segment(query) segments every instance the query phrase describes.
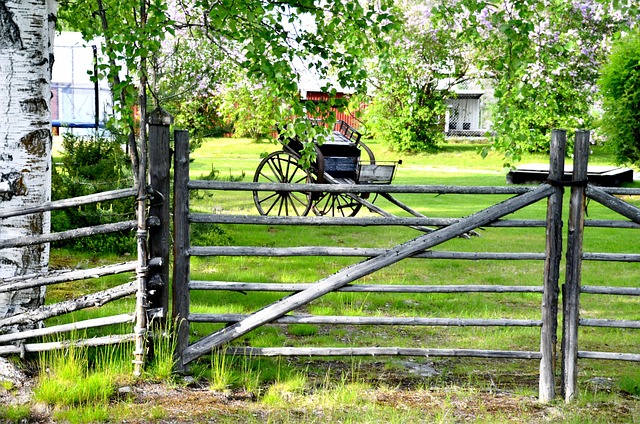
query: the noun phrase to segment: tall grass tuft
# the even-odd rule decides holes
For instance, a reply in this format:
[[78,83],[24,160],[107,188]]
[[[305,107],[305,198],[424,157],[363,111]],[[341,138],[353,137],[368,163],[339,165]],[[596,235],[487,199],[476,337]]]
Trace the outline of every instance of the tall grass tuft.
[[177,326],[174,322],[168,321],[164,327],[159,326],[155,326],[151,334],[151,344],[153,351],[153,356],[147,367],[147,375],[155,380],[166,381],[170,381],[173,377],[173,373],[176,362],[175,352],[177,343],[175,330]]
[[[89,359],[89,349],[71,344],[64,350],[41,353],[39,360],[40,373],[37,385],[34,390],[34,399],[55,407],[66,409],[81,409],[94,410],[99,415],[101,405],[107,405],[109,401],[115,394],[118,384],[131,378],[131,362],[123,353],[125,349],[115,346],[100,348],[91,363]],[[101,417],[95,416],[93,421],[100,421]]]
[[233,358],[229,356],[222,350],[216,350],[211,357],[211,367],[210,390],[215,391],[222,391],[231,388],[237,381],[237,376],[233,371],[232,366]]

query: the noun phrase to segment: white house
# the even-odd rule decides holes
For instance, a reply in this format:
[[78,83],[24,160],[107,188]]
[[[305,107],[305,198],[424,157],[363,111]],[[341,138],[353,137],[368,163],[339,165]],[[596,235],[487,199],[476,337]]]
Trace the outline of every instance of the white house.
[[492,89],[481,86],[480,82],[467,81],[455,86],[453,90],[457,96],[447,99],[447,111],[445,119],[445,132],[447,136],[483,136],[490,131],[491,124],[487,106],[492,99]]

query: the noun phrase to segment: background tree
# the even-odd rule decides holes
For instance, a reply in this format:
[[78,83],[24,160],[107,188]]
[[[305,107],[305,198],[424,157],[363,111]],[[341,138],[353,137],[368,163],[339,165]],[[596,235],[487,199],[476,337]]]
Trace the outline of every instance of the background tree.
[[[358,89],[365,87],[366,75],[363,64],[364,52],[379,39],[378,34],[393,25],[392,16],[386,12],[386,2],[367,3],[332,1],[322,2],[290,0],[276,2],[256,0],[227,1],[195,0],[146,0],[142,2],[135,0],[66,0],[64,17],[88,39],[102,35],[110,60],[100,68],[110,73],[113,81],[122,67],[118,61],[122,61],[128,70],[139,69],[136,78],[160,83],[160,79],[150,78],[150,66],[139,66],[148,58],[160,53],[163,37],[175,33],[177,41],[188,39],[192,48],[213,53],[209,57],[222,57],[239,65],[253,81],[268,85],[271,93],[283,102],[278,120],[288,124],[281,127],[284,133],[291,135],[305,132],[310,135],[321,129],[311,127],[303,118],[309,112],[325,115],[340,101],[327,102],[319,107],[311,102],[300,102],[298,86],[302,69],[309,69],[323,77],[335,71],[336,85]],[[196,81],[208,81],[212,63],[200,60],[189,63]],[[131,79],[124,79],[121,84],[114,84],[114,92],[130,94]],[[122,116],[129,114],[128,97],[120,95],[122,105],[119,109]],[[147,86],[157,101],[162,99],[157,86]],[[146,22],[142,26],[140,8],[144,2],[147,12]],[[208,99],[195,90],[188,94],[195,98]],[[159,77],[172,78],[176,73],[158,72]],[[332,85],[328,84],[324,87],[327,92],[332,92]],[[210,91],[217,80],[205,88]],[[191,85],[200,88],[203,84]]]
[[603,68],[599,83],[603,100],[603,113],[601,127],[606,138],[606,143],[612,147],[619,162],[640,165],[640,33],[636,32],[626,36],[616,43],[608,60]]
[[524,151],[548,151],[550,129],[560,127],[570,129],[592,127],[592,108],[597,90],[595,83],[600,65],[606,56],[612,39],[622,30],[637,23],[638,9],[636,2],[583,0],[570,2],[547,0],[493,0],[489,1],[467,0],[448,0],[440,3],[435,12],[443,19],[453,18],[460,24],[452,35],[472,45],[475,52],[474,64],[494,81],[496,102],[492,115],[494,119],[492,128],[495,132],[493,147],[505,153],[505,165],[510,165],[519,160]]
[[401,9],[402,24],[399,28],[386,36],[386,45],[372,65],[373,90],[369,105],[365,111],[364,118],[367,130],[375,137],[385,141],[391,148],[401,151],[422,151],[435,149],[444,138],[444,118],[446,110],[446,99],[454,95],[451,88],[468,78],[469,62],[465,49],[452,34],[453,21],[442,15],[434,19],[432,2],[401,1],[396,4]]
[[220,95],[221,99],[220,110],[222,115],[229,124],[235,136],[240,137],[248,137],[257,141],[271,137],[275,130],[280,118],[280,111],[281,101],[271,93],[270,87],[259,84],[252,84],[250,80],[241,77],[238,82],[226,84]]
[[[50,89],[52,58],[53,31],[55,22],[56,3],[49,0],[27,0],[19,2],[8,2],[0,0],[0,208],[18,208],[41,204],[49,200],[51,178],[50,167],[51,146]],[[0,250],[0,278],[36,273],[45,271],[48,265],[49,252],[46,244],[27,247]],[[0,236],[5,240],[49,232],[49,214],[38,213],[25,216],[0,220]],[[35,288],[12,293],[0,294],[0,318],[43,304],[45,288]],[[0,332],[10,331],[4,327]]]

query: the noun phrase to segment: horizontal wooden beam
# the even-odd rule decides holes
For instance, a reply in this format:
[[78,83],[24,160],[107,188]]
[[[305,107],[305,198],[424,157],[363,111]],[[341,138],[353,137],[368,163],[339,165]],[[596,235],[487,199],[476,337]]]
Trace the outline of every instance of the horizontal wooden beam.
[[[434,326],[454,326],[461,327],[472,326],[493,327],[497,326],[504,327],[508,326],[517,327],[539,327],[543,323],[539,320],[513,319],[479,319],[445,318],[404,317],[362,316],[323,316],[301,315],[286,315],[273,321],[273,323],[281,324],[356,325],[379,325]],[[237,323],[249,315],[237,314],[189,314],[189,322],[230,323]]]
[[[188,249],[189,256],[264,256],[268,257],[309,256],[361,257],[374,257],[391,252],[387,249],[373,248],[357,248],[322,246],[314,246],[279,248],[252,246],[193,246]],[[539,253],[519,252],[515,253],[507,252],[458,252],[436,251],[426,251],[413,254],[412,258],[428,259],[489,260],[545,260],[545,253]]]
[[510,351],[463,349],[441,349],[419,348],[384,347],[332,347],[322,348],[302,347],[255,348],[249,347],[227,347],[224,352],[231,355],[260,356],[368,356],[372,357],[381,356],[403,356],[426,357],[469,357],[492,358],[529,359],[541,359],[540,351]]
[[76,229],[61,232],[45,234],[36,236],[21,237],[0,241],[0,249],[7,248],[22,247],[37,244],[41,244],[78,238],[102,234],[131,230],[137,227],[135,220],[126,221]]
[[[543,286],[514,286],[492,285],[400,285],[350,284],[337,289],[336,291],[341,292],[394,293],[542,293]],[[309,283],[257,283],[235,282],[191,280],[189,284],[189,290],[227,290],[232,291],[293,292],[303,291],[313,286]]]
[[17,346],[14,345],[0,346],[0,355],[17,354],[32,353],[56,350],[63,349],[67,349],[71,347],[91,347],[108,345],[124,343],[133,341],[136,335],[132,334],[124,334],[122,335],[113,335],[81,340],[75,340],[40,343],[34,343],[24,344]]
[[128,188],[98,193],[69,199],[46,202],[37,205],[26,207],[22,206],[18,207],[4,209],[0,211],[0,219],[16,216],[20,216],[37,213],[62,209],[70,207],[75,207],[86,204],[101,202],[135,196],[137,190],[133,188]]
[[599,261],[622,262],[640,262],[640,254],[611,253],[594,253],[586,252],[582,254],[582,260],[587,261]]
[[578,321],[580,326],[598,327],[621,328],[640,329],[640,321],[622,320],[600,319],[590,319],[582,318]]
[[[234,215],[190,213],[188,222],[195,223],[228,224],[240,224],[302,226],[418,226],[447,226],[459,221],[461,218],[399,217],[350,217],[288,216]],[[546,221],[542,220],[498,220],[486,225],[486,227],[528,227],[546,227]]]
[[189,180],[188,189],[199,190],[249,191],[311,192],[344,193],[397,193],[420,194],[467,194],[518,195],[533,191],[537,187],[513,186],[480,186],[408,185],[383,185],[343,184],[306,184],[231,182],[203,180]]
[[2,279],[0,283],[0,293],[53,284],[65,282],[75,281],[92,278],[98,278],[103,276],[135,271],[138,262],[126,262],[128,263],[115,264],[97,268],[77,270],[53,271],[46,274],[35,274],[25,275],[7,278]]
[[624,353],[605,352],[587,351],[578,351],[578,358],[583,359],[595,359],[616,360],[638,362],[640,362],[640,354]]
[[133,323],[134,315],[132,314],[122,314],[118,315],[79,321],[71,323],[31,330],[22,331],[17,333],[4,334],[0,335],[0,343],[4,343],[36,337],[63,333],[86,329],[126,323],[128,322]]
[[18,324],[33,324],[51,317],[62,315],[75,311],[91,307],[98,307],[110,302],[127,296],[137,292],[137,287],[136,282],[131,282],[73,299],[53,304],[47,305],[0,319],[0,328]]
[[616,287],[594,286],[581,286],[581,293],[595,294],[618,295],[623,295],[640,296],[640,287]]

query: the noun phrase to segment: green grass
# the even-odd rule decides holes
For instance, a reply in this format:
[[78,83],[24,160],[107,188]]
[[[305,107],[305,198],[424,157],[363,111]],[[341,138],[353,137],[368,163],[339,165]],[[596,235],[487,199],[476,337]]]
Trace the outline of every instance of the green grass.
[[[544,408],[536,403],[539,363],[535,361],[452,358],[358,358],[357,362],[349,358],[262,358],[229,357],[215,353],[192,364],[192,375],[205,383],[216,397],[250,392],[250,400],[235,408],[227,402],[211,418],[204,409],[197,417],[223,422],[528,422],[639,422],[637,363],[581,360],[579,377],[580,397],[576,404],[567,406],[558,403]],[[308,346],[394,346],[434,348],[539,350],[539,328],[336,326],[299,324],[262,326],[233,343],[258,347]],[[392,294],[343,292],[327,294],[294,313],[326,315],[541,319],[539,294]],[[193,226],[196,245],[296,246],[391,247],[420,235],[413,229],[378,227],[361,228],[242,225]],[[543,261],[464,261],[409,259],[358,280],[353,284],[432,285],[456,284],[542,285]],[[478,153],[483,144],[450,144],[436,154],[397,154],[376,143],[368,143],[379,160],[403,160],[393,184],[458,185],[506,185],[501,156],[492,151],[484,160]],[[312,283],[365,258],[311,257],[212,257],[191,259],[192,279],[257,282]],[[195,152],[190,177],[206,176],[213,168],[222,176],[250,181],[263,153],[278,149],[278,145],[234,139],[211,139]],[[76,422],[126,419],[171,420],[170,408],[159,405],[141,412],[118,404],[105,410],[106,399],[113,398],[113,387],[108,384],[103,394],[98,390],[85,401],[67,389],[48,389],[69,392],[61,399],[41,388],[43,402],[57,406],[57,420]],[[479,237],[452,239],[433,250],[480,252],[544,252],[545,228],[518,229],[488,228],[478,230]],[[463,217],[501,201],[508,196],[399,194],[395,197],[426,215],[436,217]],[[195,291],[191,295],[191,312],[248,314],[285,297],[287,293]],[[250,192],[213,192],[192,195],[191,206],[194,211],[230,214],[257,214]],[[585,295],[581,298],[581,316],[587,318],[640,319],[637,298]],[[584,262],[583,285],[637,287],[638,264]],[[631,352],[640,344],[637,330],[580,328],[580,349]],[[633,230],[588,228],[585,237],[585,251],[640,253]],[[49,288],[49,303],[121,284],[131,279],[131,275],[86,280]],[[176,382],[171,373],[173,340],[156,333],[153,350],[159,353],[147,368],[146,380]],[[66,251],[53,251],[53,262],[64,268],[124,261],[131,258],[97,257]],[[125,299],[103,308],[76,312],[69,317],[49,319],[47,325],[133,311],[133,299]],[[513,218],[544,219],[546,205],[543,201],[512,214]],[[223,324],[192,324],[192,341],[221,328]],[[592,202],[589,206],[589,219],[613,219],[617,215]],[[596,146],[590,163],[611,164],[612,156]],[[416,375],[408,364],[428,365],[438,371],[436,376]],[[595,377],[610,378],[614,387],[604,390],[588,383]],[[406,216],[405,212],[379,198],[375,203],[394,214]],[[0,408],[0,418],[28,413],[18,408]],[[529,155],[522,162],[547,163],[545,156]],[[92,356],[85,368],[101,372]],[[88,331],[88,336],[100,335],[100,329]],[[81,375],[87,386],[93,378]],[[95,403],[95,415],[88,412]],[[72,362],[84,363],[82,357]]]
[[[260,346],[298,345],[365,346],[369,345],[522,350],[538,350],[539,328],[454,328],[358,326],[343,329],[315,326],[298,330],[293,326],[284,329],[275,326],[255,331],[242,338],[238,343]],[[336,293],[324,296],[301,309],[298,313],[341,315],[540,319],[540,296],[536,294],[424,294],[412,295]],[[377,272],[354,283],[381,284],[467,284],[542,285],[543,263],[539,261],[456,261],[411,259]],[[393,184],[460,185],[505,185],[505,174],[500,155],[492,151],[484,160],[478,153],[483,145],[463,144],[447,145],[439,153],[411,155],[392,152],[377,143],[369,143],[379,160],[403,160]],[[415,237],[419,233],[410,229],[373,227],[369,228],[252,226],[227,225],[220,227],[236,245],[281,247],[296,246],[390,247]],[[299,258],[212,257],[192,259],[192,271],[195,279],[260,282],[313,282],[363,259],[323,257]],[[277,145],[253,143],[247,140],[214,139],[206,143],[196,153],[191,173],[193,178],[212,166],[229,175],[245,174],[245,181],[249,181],[260,159],[260,153],[277,149]],[[518,229],[486,228],[470,239],[457,238],[438,246],[434,250],[481,252],[544,252],[545,228]],[[397,198],[426,215],[437,217],[463,217],[508,197],[497,195],[421,195],[397,194]],[[286,293],[259,293],[193,292],[192,307],[197,312],[250,313],[283,297]],[[586,262],[583,274],[583,285],[603,285],[637,286],[638,264]],[[639,319],[637,300],[628,297],[584,295],[582,316],[615,319]],[[639,334],[630,330],[611,330],[581,328],[581,349],[630,352],[640,341]],[[585,251],[638,253],[632,230],[588,228],[585,237]],[[210,196],[192,199],[193,209],[206,212],[216,209],[222,213],[257,214],[250,193],[215,192]],[[637,365],[622,363],[613,370],[603,361],[586,361],[596,374],[603,373],[619,380]],[[547,203],[541,202],[508,216],[523,219],[544,219]],[[589,219],[616,219],[616,214],[593,202],[589,206]],[[591,164],[612,164],[612,156],[596,145],[591,158]],[[460,361],[454,365],[456,375],[465,375],[477,363]],[[378,198],[377,204],[392,213],[407,216],[396,207]],[[548,163],[548,158],[541,155],[527,155],[522,162]],[[194,327],[199,335],[213,331],[220,326],[200,324]],[[529,369],[522,361],[516,361],[504,373],[519,373],[518,368]],[[565,210],[570,202],[566,191]],[[640,204],[639,199],[631,198],[631,203]]]

